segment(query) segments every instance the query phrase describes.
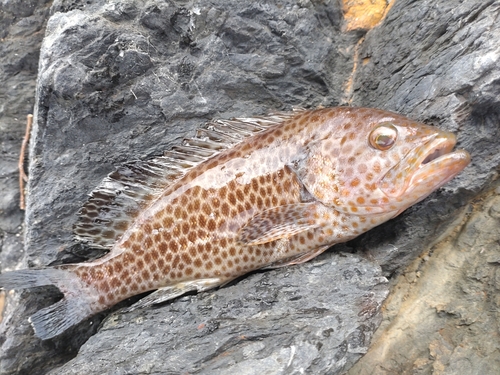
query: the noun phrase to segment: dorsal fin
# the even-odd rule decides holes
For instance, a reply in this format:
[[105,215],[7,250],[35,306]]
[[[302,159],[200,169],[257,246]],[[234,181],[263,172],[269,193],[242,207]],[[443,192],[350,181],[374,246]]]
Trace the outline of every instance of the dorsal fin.
[[295,108],[293,112],[277,112],[261,117],[239,118],[228,120],[214,120],[199,128],[193,138],[185,139],[181,145],[173,147],[162,156],[146,161],[136,161],[125,164],[107,176],[96,189],[91,192],[90,197],[79,212],[79,218],[74,227],[76,239],[96,248],[110,249],[126,230],[141,210],[153,201],[168,186],[179,179],[190,169],[219,153],[236,145],[246,138],[287,120],[304,110]]

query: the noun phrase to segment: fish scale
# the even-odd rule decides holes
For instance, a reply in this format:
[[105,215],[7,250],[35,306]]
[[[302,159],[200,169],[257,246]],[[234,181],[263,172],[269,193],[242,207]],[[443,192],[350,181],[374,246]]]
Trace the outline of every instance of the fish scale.
[[[181,282],[191,279],[204,279],[219,278],[221,283],[225,282],[271,262],[273,258],[271,252],[272,244],[268,243],[252,248],[245,252],[237,242],[236,234],[241,224],[247,221],[251,212],[264,210],[264,207],[282,206],[300,202],[299,186],[293,173],[284,169],[259,178],[247,184],[238,186],[234,180],[219,189],[203,189],[197,185],[186,190],[161,210],[154,206],[140,218],[141,223],[125,234],[114,250],[118,255],[112,254],[100,259],[98,264],[84,263],[75,267],[74,272],[86,283],[94,286],[99,294],[99,302],[105,308],[132,295],[166,286],[174,282]],[[228,222],[228,218],[236,218],[233,229]]]
[[200,291],[222,285],[250,271],[301,263],[313,258],[334,244],[347,241],[383,222],[387,221],[423,198],[458,174],[471,161],[468,153],[462,150],[451,152],[456,141],[453,135],[393,113],[374,109],[339,107],[274,114],[264,117],[214,121],[201,128],[194,138],[151,161],[129,163],[107,177],[82,208],[75,230],[76,237],[90,246],[108,249],[109,253],[94,261],[35,270],[21,270],[0,275],[0,285],[5,288],[23,288],[54,284],[65,294],[62,300],[30,317],[36,334],[43,339],[54,337],[78,322],[131,296],[155,290],[131,308],[143,307],[168,300],[192,290]]

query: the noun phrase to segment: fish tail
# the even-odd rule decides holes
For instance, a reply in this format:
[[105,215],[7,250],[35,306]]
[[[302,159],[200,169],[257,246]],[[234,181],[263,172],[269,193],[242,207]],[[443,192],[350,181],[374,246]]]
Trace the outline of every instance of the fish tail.
[[40,310],[30,317],[30,322],[34,329],[36,336],[44,340],[52,338],[60,334],[69,328],[95,313],[92,308],[92,303],[95,298],[89,288],[84,286],[82,282],[71,270],[71,268],[64,269],[56,268],[47,268],[43,269],[28,269],[9,272],[0,274],[0,287],[6,290],[17,289],[26,289],[40,286],[53,285],[57,287],[64,294],[64,298],[52,305]]

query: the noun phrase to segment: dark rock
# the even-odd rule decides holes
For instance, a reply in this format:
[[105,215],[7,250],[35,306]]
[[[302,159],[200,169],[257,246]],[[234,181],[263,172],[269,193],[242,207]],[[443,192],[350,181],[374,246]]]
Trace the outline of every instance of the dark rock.
[[[24,262],[23,237],[22,227],[24,214],[19,208],[19,186],[18,163],[22,140],[25,133],[26,116],[32,112],[35,101],[35,88],[40,46],[43,36],[44,25],[49,13],[48,1],[7,1],[0,6],[0,95],[0,263],[2,270],[10,269]],[[2,327],[0,337],[0,373],[15,372],[19,361],[18,352],[23,356],[35,353],[30,362],[34,364],[41,360],[47,364],[47,358],[32,344],[25,340],[18,341],[16,337],[8,335]],[[0,310],[3,310],[3,325],[8,326],[11,318],[28,310],[23,298],[18,294],[9,296],[9,302],[4,310],[5,293],[0,291]],[[27,321],[20,322],[16,320],[14,324],[19,324],[19,331],[32,333]],[[23,347],[15,353],[7,348]]]
[[[496,265],[487,263],[487,257],[500,254],[498,243],[498,223],[488,213],[498,205],[498,198],[492,200],[490,191],[459,212],[453,210],[468,201],[471,193],[476,193],[488,186],[496,177],[500,162],[498,125],[500,121],[500,49],[496,41],[500,36],[500,28],[497,21],[500,14],[500,4],[494,1],[480,2],[421,2],[396,2],[384,23],[369,33],[359,54],[365,63],[358,72],[353,102],[403,111],[414,118],[425,120],[458,133],[459,146],[472,152],[472,163],[464,172],[421,204],[410,209],[397,220],[378,228],[386,246],[395,249],[393,254],[377,247],[378,235],[370,240],[369,235],[355,241],[354,245],[368,248],[371,255],[379,261],[387,272],[398,270],[403,274],[392,281],[396,286],[385,307],[384,320],[367,355],[348,372],[353,375],[404,373],[427,374],[497,374],[499,365],[497,329],[497,290],[495,286]],[[412,262],[406,269],[402,267],[415,253],[403,249],[423,251],[423,255]],[[483,206],[479,203],[484,199],[490,200]],[[479,272],[482,277],[470,277]],[[429,243],[436,234],[441,236]],[[478,211],[469,218],[472,210]]]
[[[117,309],[94,317],[57,338],[43,343],[34,337],[26,317],[58,298],[47,290],[17,293],[10,298],[0,330],[4,333],[0,355],[1,373],[47,373],[164,373],[342,373],[363,355],[380,320],[380,304],[389,290],[384,278],[402,269],[430,243],[453,224],[457,211],[492,180],[500,163],[498,151],[498,107],[499,57],[498,1],[396,2],[381,25],[367,32],[343,32],[342,10],[337,2],[323,3],[305,1],[258,4],[250,3],[127,0],[82,2],[54,1],[40,55],[35,122],[31,140],[29,193],[26,220],[24,263],[36,267],[97,256],[72,241],[71,231],[77,212],[91,190],[120,163],[154,156],[193,133],[195,128],[210,118],[253,115],[297,105],[309,107],[350,103],[393,110],[458,133],[460,146],[470,151],[474,162],[457,179],[396,219],[337,249],[354,255],[331,251],[307,264],[250,275],[231,286],[178,299],[159,307],[124,313]],[[17,4],[21,25],[44,25],[46,7],[41,1],[31,13]],[[2,270],[13,268],[21,249],[4,246],[2,252]],[[29,67],[32,81],[36,49],[18,62],[11,55],[5,66]],[[1,220],[17,229],[22,215],[10,206],[15,215]],[[5,35],[32,35],[11,26]],[[14,197],[15,185],[10,178],[7,192]],[[14,92],[10,97],[24,104],[26,99]],[[14,158],[8,172],[15,177]],[[11,25],[6,17],[1,24]]]

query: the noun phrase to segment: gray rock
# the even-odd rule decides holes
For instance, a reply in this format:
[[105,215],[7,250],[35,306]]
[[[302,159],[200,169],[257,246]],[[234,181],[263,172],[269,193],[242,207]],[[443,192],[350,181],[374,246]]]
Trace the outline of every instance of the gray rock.
[[[19,208],[19,200],[18,163],[21,144],[25,132],[26,116],[32,112],[35,101],[35,88],[40,46],[43,36],[44,25],[49,11],[48,1],[2,1],[0,7],[0,167],[0,266],[3,270],[12,268],[21,263],[25,255],[23,247],[23,224],[24,214]],[[10,317],[23,311],[23,306],[18,295],[8,296],[9,303],[4,307],[6,295],[0,291],[0,314],[3,314],[4,325],[8,325]],[[5,355],[8,353],[0,349],[0,374],[6,369],[10,372],[16,368],[17,355]],[[18,342],[15,337],[8,335],[2,327],[0,335],[0,348],[23,346],[24,341]],[[29,355],[30,349],[29,345],[22,348],[23,355]],[[30,360],[33,364],[37,363],[37,357]]]
[[[499,256],[498,235],[498,218],[493,219],[491,213],[498,205],[498,198],[491,199],[491,190],[457,213],[448,215],[449,209],[468,201],[466,191],[476,193],[495,180],[500,162],[498,128],[500,121],[500,48],[496,41],[500,36],[500,28],[497,21],[500,14],[499,1],[477,2],[420,2],[397,2],[385,22],[368,34],[359,58],[370,60],[359,71],[354,100],[374,106],[383,106],[410,113],[411,117],[430,120],[439,126],[458,132],[460,146],[472,151],[472,163],[463,173],[421,205],[411,209],[396,222],[398,237],[390,242],[398,249],[418,248],[423,254],[404,268],[399,262],[385,264],[386,254],[382,252],[382,265],[388,271],[399,268],[402,275],[392,280],[395,286],[384,308],[384,320],[369,351],[348,373],[354,375],[406,373],[423,374],[497,374],[500,361],[498,354],[498,312],[496,277],[498,267],[492,259]],[[361,241],[380,260],[379,250],[371,246],[373,240]],[[400,252],[401,260],[405,261],[410,253]],[[441,234],[429,244],[430,234]],[[483,200],[489,200],[484,206],[479,203]],[[387,45],[383,50],[375,45]],[[446,216],[453,221],[446,224]],[[383,95],[391,91],[392,97]]]
[[[262,114],[274,109],[290,109],[292,105],[311,106],[349,103],[393,110],[456,132],[462,147],[472,152],[473,162],[457,179],[395,220],[341,247],[307,264],[250,275],[228,287],[179,299],[156,308],[124,313],[117,308],[94,317],[52,341],[42,342],[35,338],[26,320],[29,315],[58,298],[47,290],[17,293],[10,299],[0,329],[4,333],[0,355],[1,374],[28,373],[35,367],[39,373],[158,373],[344,373],[365,351],[380,320],[379,308],[389,288],[384,278],[404,268],[423,248],[451,226],[458,210],[490,183],[500,162],[498,151],[498,123],[499,41],[498,8],[498,1],[396,2],[381,25],[369,31],[342,32],[342,12],[337,2],[287,2],[267,4],[181,1],[130,1],[54,2],[41,49],[34,128],[31,141],[29,194],[26,220],[24,266],[37,266],[88,259],[99,255],[72,241],[71,231],[77,212],[91,190],[120,163],[154,156],[193,133],[198,125],[211,118]],[[3,246],[1,260],[9,258],[15,249]],[[352,71],[356,55],[365,62]],[[344,88],[352,73],[353,92]],[[15,266],[15,260],[2,264],[4,271]],[[38,12],[37,24],[43,25],[44,16]],[[45,10],[42,1],[35,9]]]
[[4,267],[16,264],[23,256],[23,247],[21,241],[22,231],[23,213],[19,208],[19,197],[18,164],[20,148],[25,131],[26,116],[33,112],[35,83],[39,54],[40,45],[43,35],[44,20],[49,11],[44,1],[31,1],[22,3],[16,2],[8,2],[3,6],[0,15],[0,73],[0,80],[2,84],[0,88],[0,152],[1,157],[0,170],[0,228],[0,262]]

